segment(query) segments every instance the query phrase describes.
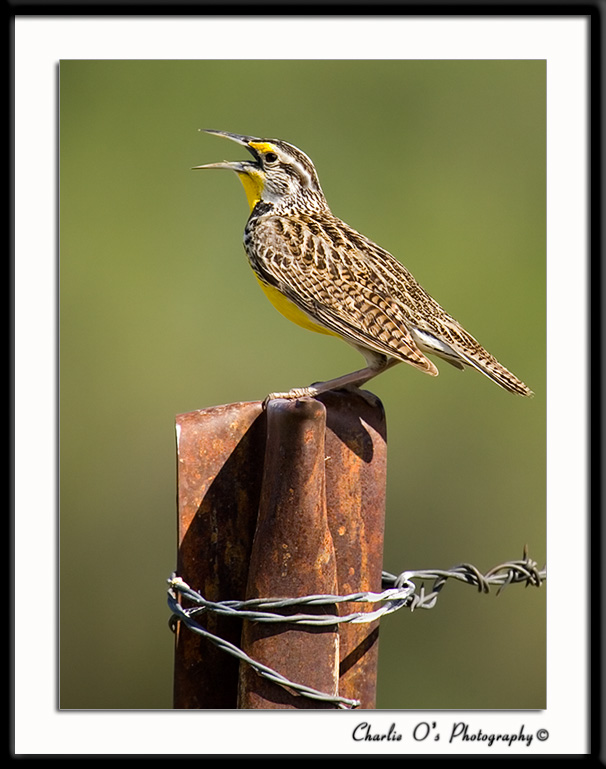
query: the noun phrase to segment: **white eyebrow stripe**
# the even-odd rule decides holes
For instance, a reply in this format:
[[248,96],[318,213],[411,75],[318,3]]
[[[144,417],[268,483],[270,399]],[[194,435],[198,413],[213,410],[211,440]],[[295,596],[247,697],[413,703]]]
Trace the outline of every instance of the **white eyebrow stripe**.
[[311,186],[311,180],[312,182],[311,176],[307,169],[297,160],[291,160],[291,164],[296,167],[302,177],[303,176],[306,180],[307,186]]
[[[312,176],[305,166],[297,160],[291,155],[283,151],[271,142],[267,142],[267,144],[275,154],[277,154],[281,161],[290,165],[297,169],[300,175],[305,181],[307,187],[312,187]],[[312,161],[308,158],[310,165]]]

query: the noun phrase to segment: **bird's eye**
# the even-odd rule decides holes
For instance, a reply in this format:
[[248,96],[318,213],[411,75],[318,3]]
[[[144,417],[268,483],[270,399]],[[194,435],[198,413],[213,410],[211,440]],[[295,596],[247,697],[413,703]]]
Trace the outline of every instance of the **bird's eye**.
[[277,154],[270,152],[269,152],[265,154],[265,159],[266,163],[271,164],[275,163],[278,159],[278,158]]

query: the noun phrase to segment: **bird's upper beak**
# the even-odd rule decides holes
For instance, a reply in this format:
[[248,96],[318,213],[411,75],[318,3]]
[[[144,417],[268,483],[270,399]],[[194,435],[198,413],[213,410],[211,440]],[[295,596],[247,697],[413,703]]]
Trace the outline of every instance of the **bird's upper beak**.
[[211,129],[201,129],[208,133],[229,139],[245,147],[253,156],[256,162],[246,161],[224,161],[196,166],[191,170],[210,169],[224,169],[231,170],[237,173],[244,187],[251,211],[261,198],[265,180],[265,175],[263,171],[255,144],[262,146],[262,140],[247,136]]

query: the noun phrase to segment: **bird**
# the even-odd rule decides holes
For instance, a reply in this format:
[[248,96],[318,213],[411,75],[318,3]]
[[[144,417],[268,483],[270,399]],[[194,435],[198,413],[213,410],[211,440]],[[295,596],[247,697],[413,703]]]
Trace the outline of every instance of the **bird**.
[[334,215],[327,204],[313,161],[301,150],[284,140],[243,135],[212,129],[199,129],[239,144],[251,154],[253,160],[216,162],[193,167],[194,170],[225,169],[236,173],[243,185],[250,211],[244,232],[244,247],[251,267],[262,289],[279,312],[307,330],[338,337],[356,348],[365,359],[366,367],[327,381],[270,394],[264,399],[313,397],[334,389],[359,387],[397,363],[404,362],[434,377],[438,375],[438,368],[428,355],[445,361],[459,369],[474,368],[507,391],[522,396],[533,396],[531,389],[508,370],[430,296],[400,261],[387,251]]

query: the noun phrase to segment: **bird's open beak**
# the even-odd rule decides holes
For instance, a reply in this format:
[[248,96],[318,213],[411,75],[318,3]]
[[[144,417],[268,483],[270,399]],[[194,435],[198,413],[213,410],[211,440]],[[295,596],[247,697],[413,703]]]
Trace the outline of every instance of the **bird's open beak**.
[[257,152],[251,144],[260,141],[254,137],[246,136],[210,129],[201,129],[208,133],[229,139],[245,147],[253,156],[256,162],[246,161],[224,161],[196,166],[191,170],[212,169],[227,169],[237,173],[244,187],[251,211],[261,198],[265,178],[262,169]]
[[[231,170],[240,173],[249,173],[253,169],[259,169],[259,164],[248,161],[237,161],[233,162],[224,161],[216,163],[206,164],[194,167],[192,170],[218,168]],[[223,137],[231,140],[245,147],[253,156],[258,161],[258,156],[254,149],[250,146],[251,142],[260,141],[252,137],[211,129],[200,129],[207,133]]]

